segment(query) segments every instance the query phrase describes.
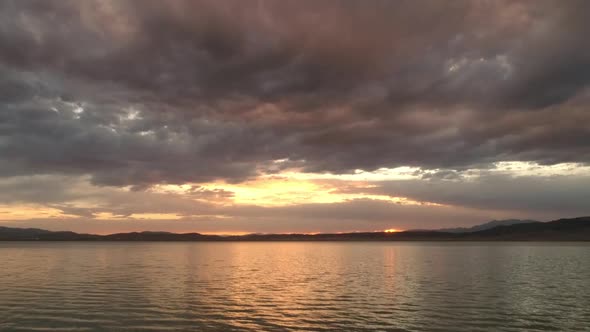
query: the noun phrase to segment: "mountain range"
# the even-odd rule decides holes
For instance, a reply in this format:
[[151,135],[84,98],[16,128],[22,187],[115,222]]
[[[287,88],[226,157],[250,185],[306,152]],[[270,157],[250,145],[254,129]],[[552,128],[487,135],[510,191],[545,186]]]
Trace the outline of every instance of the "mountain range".
[[494,220],[483,224],[477,225],[467,228],[462,227],[454,228],[448,228],[438,229],[437,231],[443,232],[454,233],[465,233],[481,231],[493,228],[499,226],[508,226],[517,224],[532,223],[539,223],[539,221],[531,220],[509,219],[505,220]]
[[432,240],[439,241],[590,241],[590,216],[584,217],[556,220],[548,222],[542,222],[527,220],[511,220],[493,221],[469,228],[455,228],[435,230],[414,230],[391,233],[387,232],[322,233],[318,234],[257,234],[224,236],[218,235],[208,235],[196,233],[140,232],[121,233],[106,235],[84,234],[67,231],[50,231],[41,229],[0,227],[0,241],[428,241]]

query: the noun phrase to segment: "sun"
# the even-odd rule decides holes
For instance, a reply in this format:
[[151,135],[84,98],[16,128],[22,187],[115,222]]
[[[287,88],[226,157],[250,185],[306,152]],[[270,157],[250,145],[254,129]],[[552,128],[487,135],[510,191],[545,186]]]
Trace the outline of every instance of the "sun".
[[401,232],[404,230],[396,229],[387,229],[383,231],[386,233],[394,233]]

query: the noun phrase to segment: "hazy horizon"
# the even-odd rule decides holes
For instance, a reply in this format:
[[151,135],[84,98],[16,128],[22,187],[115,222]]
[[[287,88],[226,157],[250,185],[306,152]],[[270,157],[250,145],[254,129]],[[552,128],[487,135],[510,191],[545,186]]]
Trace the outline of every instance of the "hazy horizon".
[[103,234],[136,231],[194,232],[212,234],[341,232],[469,227],[492,220],[511,219],[549,220],[590,215],[590,102],[589,1],[263,1],[95,1],[0,1],[0,218],[0,225]]
[[[387,233],[395,233],[411,231],[438,231],[469,230],[473,228],[473,227],[484,226],[495,223],[491,228],[495,227],[498,225],[508,225],[520,223],[545,223],[551,221],[545,221],[522,219],[505,219],[503,220],[492,220],[479,224],[463,227],[432,228],[428,229],[386,229],[359,231],[354,231],[342,232],[338,231],[330,232],[250,232],[203,232],[198,234],[209,235],[232,236],[252,235],[255,234],[280,235],[298,234],[311,235],[317,235],[334,233],[335,234],[344,234],[361,232],[376,233],[382,232]],[[177,232],[154,229],[149,230],[132,228],[131,230],[120,232],[89,232],[89,234],[100,235],[113,235],[117,233],[144,232],[181,234],[186,233],[197,233],[193,231],[179,231]],[[69,229],[43,229],[41,230],[58,231],[73,231]],[[36,229],[38,227],[11,227],[25,229],[32,228]],[[584,218],[589,216],[579,216],[572,219],[580,218]],[[0,225],[0,227],[10,227],[8,226]],[[563,220],[568,218],[559,218]]]

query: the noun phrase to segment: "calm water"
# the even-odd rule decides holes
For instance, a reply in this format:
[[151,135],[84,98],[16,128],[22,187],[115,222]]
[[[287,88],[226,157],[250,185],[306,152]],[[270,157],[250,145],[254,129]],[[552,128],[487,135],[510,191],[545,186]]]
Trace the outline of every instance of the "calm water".
[[285,242],[255,243],[240,242],[224,243],[0,243],[0,331],[62,330],[66,331],[171,330],[198,331],[370,331],[590,331],[590,244],[522,243],[292,243]]

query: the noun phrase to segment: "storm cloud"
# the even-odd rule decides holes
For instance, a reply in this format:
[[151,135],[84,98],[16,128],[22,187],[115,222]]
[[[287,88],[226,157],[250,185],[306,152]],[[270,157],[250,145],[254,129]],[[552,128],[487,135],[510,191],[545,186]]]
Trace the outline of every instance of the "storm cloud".
[[11,1],[3,2],[0,42],[2,133],[3,174],[62,172],[90,173],[98,184],[146,184],[162,182],[204,181],[216,178],[239,180],[256,174],[258,166],[274,159],[304,160],[306,170],[339,172],[405,165],[425,167],[460,167],[503,160],[525,160],[549,163],[589,161],[587,96],[586,91],[590,70],[589,49],[586,42],[588,4],[584,1],[552,2],[379,2],[331,1],[327,2],[153,1]]
[[[25,176],[78,182],[82,177],[88,186],[126,188],[137,195],[155,185],[217,182],[240,183],[296,167],[300,172],[342,174],[406,166],[427,170],[446,169],[449,173],[492,168],[500,161],[520,161],[548,165],[590,162],[590,45],[586,40],[590,25],[589,1],[307,1],[150,1],[9,0],[0,2],[0,177],[7,183],[20,183]],[[436,182],[435,192],[445,192],[449,186],[455,190],[443,197],[430,195],[432,180],[412,183],[383,183],[374,191],[381,195],[393,194],[425,201],[493,211],[522,209],[517,202],[468,194],[478,190],[479,184]],[[524,188],[543,186],[546,197],[525,206],[551,210],[551,202],[569,189],[520,178]],[[58,204],[74,197],[39,198],[29,192],[28,201],[46,200],[45,204]],[[585,212],[579,202],[570,207],[556,206],[552,211]],[[559,180],[577,188],[575,178]]]

